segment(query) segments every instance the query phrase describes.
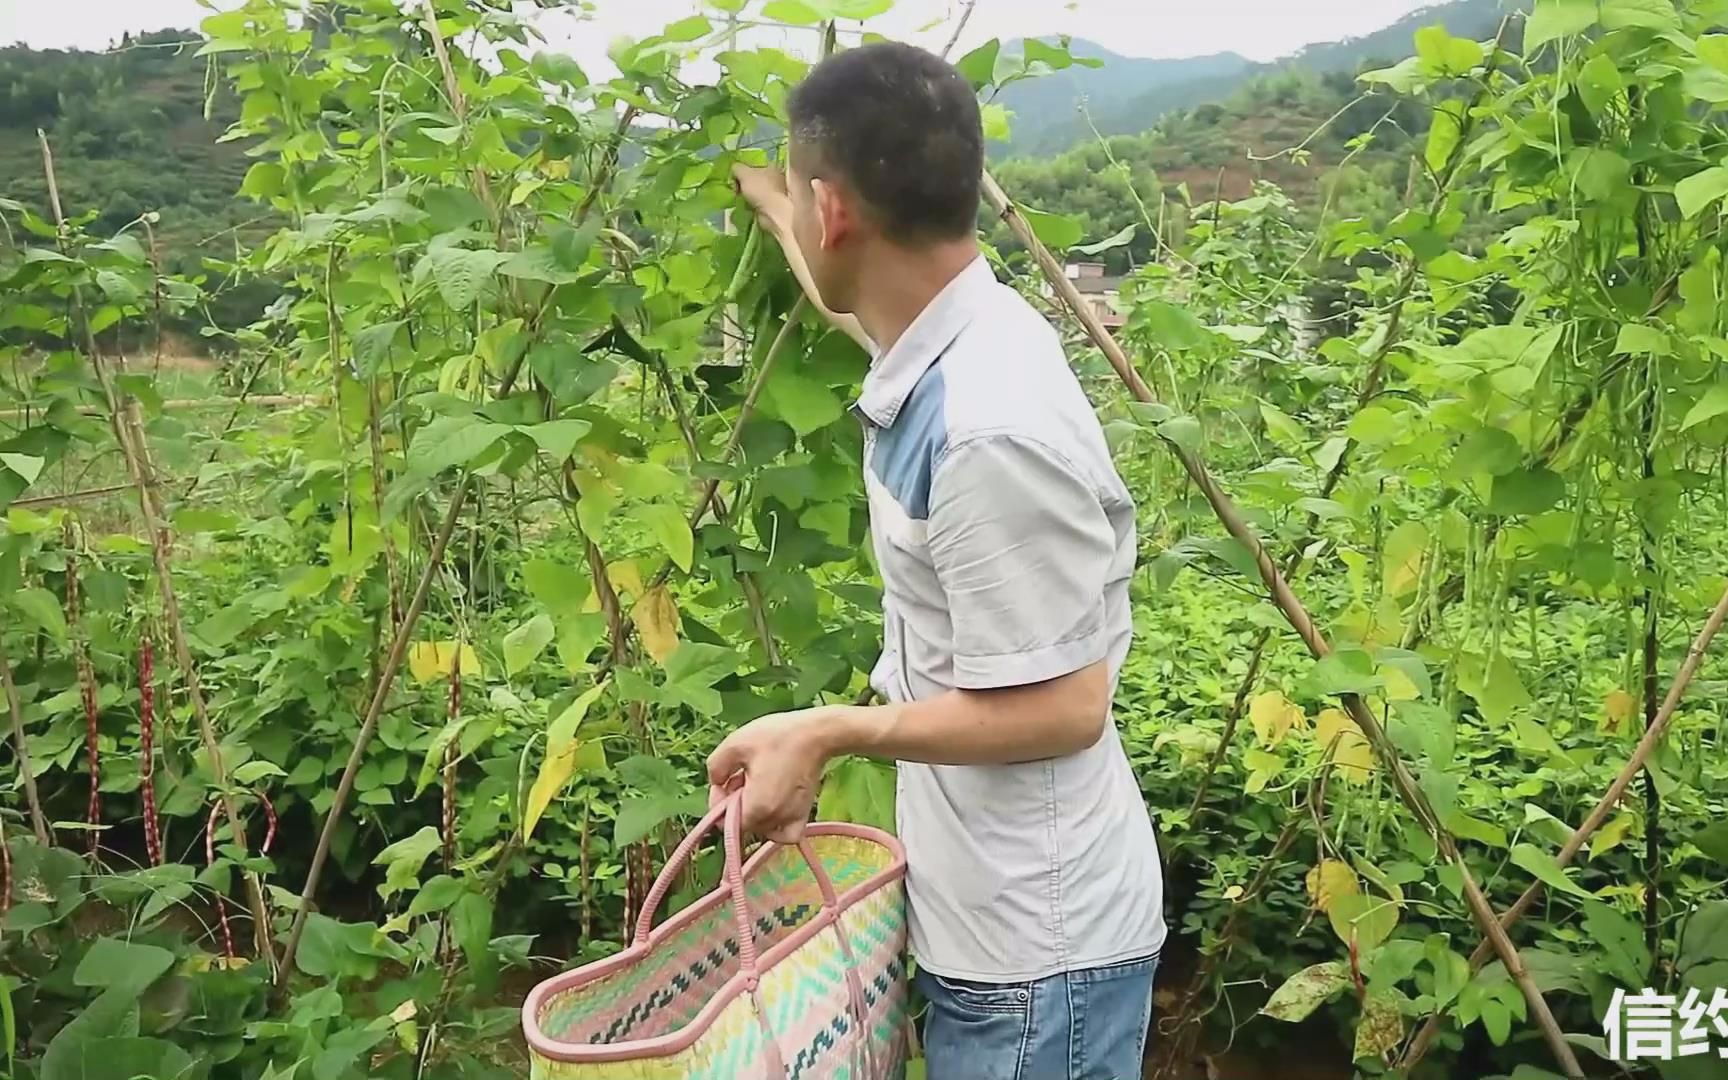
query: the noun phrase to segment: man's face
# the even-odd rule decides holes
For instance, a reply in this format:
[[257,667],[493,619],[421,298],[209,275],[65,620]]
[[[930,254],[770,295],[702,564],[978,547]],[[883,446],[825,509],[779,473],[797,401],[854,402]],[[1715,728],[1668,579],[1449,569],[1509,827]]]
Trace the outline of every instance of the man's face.
[[834,312],[845,314],[855,311],[858,270],[858,220],[850,203],[850,197],[838,183],[814,175],[799,166],[805,156],[794,149],[788,168],[788,188],[793,210],[793,235],[808,265],[822,303]]

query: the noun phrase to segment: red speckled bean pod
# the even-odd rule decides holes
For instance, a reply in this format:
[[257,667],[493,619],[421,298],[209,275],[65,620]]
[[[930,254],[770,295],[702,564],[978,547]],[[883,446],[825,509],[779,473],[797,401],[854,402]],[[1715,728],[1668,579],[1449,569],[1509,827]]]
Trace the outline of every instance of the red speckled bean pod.
[[140,736],[140,787],[143,806],[145,839],[148,856],[152,865],[163,865],[163,853],[153,781],[155,716],[154,657],[152,640],[147,632],[141,636],[139,648]]
[[68,523],[68,549],[65,568],[66,616],[74,637],[74,659],[86,722],[86,747],[90,782],[86,821],[91,827],[88,843],[92,855],[97,850],[99,834],[97,828],[101,822],[99,728],[95,678],[80,628],[79,582],[76,557],[70,546],[71,528]]

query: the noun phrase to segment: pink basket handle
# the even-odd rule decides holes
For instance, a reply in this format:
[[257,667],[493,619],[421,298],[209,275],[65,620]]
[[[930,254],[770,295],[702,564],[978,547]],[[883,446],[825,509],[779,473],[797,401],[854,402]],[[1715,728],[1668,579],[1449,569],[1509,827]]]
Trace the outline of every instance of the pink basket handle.
[[637,947],[645,945],[651,933],[654,917],[678,875],[689,862],[700,843],[716,824],[723,821],[722,833],[724,853],[723,881],[729,895],[738,934],[740,959],[744,970],[754,982],[758,967],[756,950],[742,875],[742,842],[741,838],[742,794],[734,793],[710,809],[672,853],[647,895],[639,912],[633,940]]
[[[638,914],[633,940],[635,947],[644,947],[651,936],[654,918],[679,873],[689,863],[697,847],[717,823],[722,823],[723,853],[723,880],[730,899],[738,937],[740,962],[752,995],[757,990],[759,963],[743,875],[742,835],[743,791],[741,787],[710,808],[675,849],[657,877]],[[856,961],[849,943],[836,922],[835,930],[847,965],[848,994],[856,1025],[855,1047],[863,1048],[867,1070],[873,1053],[864,1029],[868,1013]],[[807,841],[802,840],[795,846],[814,876],[824,909],[838,917],[839,903],[837,892],[819,857]]]

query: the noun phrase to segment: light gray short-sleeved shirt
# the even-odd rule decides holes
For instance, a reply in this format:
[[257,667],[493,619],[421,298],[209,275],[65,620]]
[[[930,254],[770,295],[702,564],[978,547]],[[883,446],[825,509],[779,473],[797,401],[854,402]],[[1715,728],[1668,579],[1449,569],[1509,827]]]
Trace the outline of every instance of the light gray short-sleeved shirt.
[[[1049,680],[1106,660],[1113,688],[1132,638],[1128,586],[1135,564],[1135,509],[1109,455],[1103,432],[1051,326],[979,257],[940,293],[892,348],[874,360],[855,408],[866,426],[865,467],[874,549],[884,587],[884,648],[870,681],[890,701],[922,700],[953,689],[1005,688]],[[898,765],[898,823],[909,857],[911,936],[919,964],[940,975],[989,982],[1024,981],[1153,955],[1163,944],[1162,883],[1155,835],[1113,722],[1095,746],[1067,758],[1004,766]]]

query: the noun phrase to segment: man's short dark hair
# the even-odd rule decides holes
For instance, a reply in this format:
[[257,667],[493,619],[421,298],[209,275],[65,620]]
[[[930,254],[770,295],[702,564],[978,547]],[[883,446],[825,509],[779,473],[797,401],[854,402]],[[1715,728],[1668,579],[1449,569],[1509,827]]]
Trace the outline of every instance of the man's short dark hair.
[[788,106],[792,137],[799,146],[802,172],[844,180],[869,205],[885,234],[892,240],[913,242],[960,238],[976,231],[984,153],[979,107],[972,86],[950,64],[922,49],[896,43],[878,43],[840,53],[818,64],[790,96]]

